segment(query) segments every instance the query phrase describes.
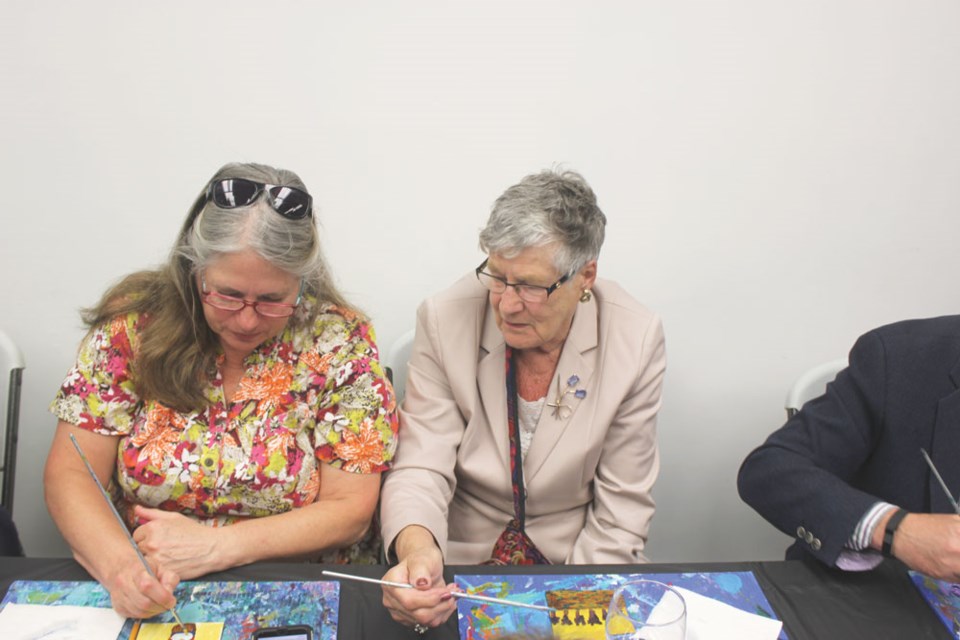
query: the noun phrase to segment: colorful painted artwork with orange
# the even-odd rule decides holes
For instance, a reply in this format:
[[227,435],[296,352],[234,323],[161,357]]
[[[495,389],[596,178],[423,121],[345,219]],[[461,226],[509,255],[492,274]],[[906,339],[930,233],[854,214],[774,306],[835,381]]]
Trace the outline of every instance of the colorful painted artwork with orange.
[[[508,599],[527,604],[553,607],[555,611],[549,612],[462,599],[458,600],[459,631],[461,640],[492,640],[516,636],[554,638],[558,640],[603,640],[606,614],[614,590],[621,584],[641,579],[651,579],[682,587],[754,614],[776,619],[775,613],[752,572],[703,572],[705,573],[558,575],[457,575],[454,580],[460,588],[472,594]],[[782,631],[779,638],[787,640],[786,634]]]
[[[337,640],[340,584],[336,581],[212,582],[181,582],[175,589],[178,614],[184,624],[197,624],[195,640],[249,640],[258,628],[301,624],[311,626],[316,640]],[[0,605],[12,602],[23,604],[68,605],[110,608],[110,595],[95,581],[15,581],[9,588]],[[129,619],[116,640],[182,640],[173,636],[174,620],[170,612],[165,612],[144,622],[138,636],[133,635],[136,622]],[[216,623],[222,628],[215,636],[214,626],[209,627],[204,623]]]

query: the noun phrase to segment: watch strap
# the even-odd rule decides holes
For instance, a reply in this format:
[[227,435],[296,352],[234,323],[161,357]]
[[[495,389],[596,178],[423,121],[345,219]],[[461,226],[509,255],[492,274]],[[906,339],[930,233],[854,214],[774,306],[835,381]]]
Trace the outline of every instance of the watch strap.
[[881,552],[884,557],[892,557],[892,546],[895,532],[908,512],[898,508],[888,520],[885,526]]

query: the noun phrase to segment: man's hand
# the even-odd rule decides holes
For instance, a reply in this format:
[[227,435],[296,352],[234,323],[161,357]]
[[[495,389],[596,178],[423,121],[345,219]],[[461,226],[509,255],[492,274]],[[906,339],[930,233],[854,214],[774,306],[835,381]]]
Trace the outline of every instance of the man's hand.
[[[909,513],[901,522],[894,535],[891,549],[894,556],[900,560],[910,568],[931,577],[955,582],[960,581],[960,516],[953,514],[941,514]],[[871,546],[877,549],[881,549],[885,526],[890,517],[888,515],[876,528]]]

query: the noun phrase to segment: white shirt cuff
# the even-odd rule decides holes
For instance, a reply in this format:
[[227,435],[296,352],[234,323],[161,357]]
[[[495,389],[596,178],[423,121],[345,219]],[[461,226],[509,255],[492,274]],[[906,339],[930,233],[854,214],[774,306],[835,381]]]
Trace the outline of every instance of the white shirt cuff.
[[878,524],[887,513],[897,508],[893,505],[882,501],[878,501],[863,516],[858,523],[851,537],[845,546],[854,551],[860,551],[869,550],[871,541],[875,530]]
[[855,551],[848,549],[842,549],[836,561],[836,567],[846,571],[868,571],[873,569],[879,565],[883,560],[883,556],[878,552],[874,550],[862,551]]

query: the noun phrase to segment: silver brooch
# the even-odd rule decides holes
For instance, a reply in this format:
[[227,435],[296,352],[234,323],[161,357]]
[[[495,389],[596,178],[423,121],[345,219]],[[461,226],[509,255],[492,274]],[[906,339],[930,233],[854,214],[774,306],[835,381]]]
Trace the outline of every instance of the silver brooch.
[[576,399],[582,399],[586,397],[587,393],[585,389],[577,389],[576,387],[581,379],[575,374],[570,376],[567,380],[565,388],[561,389],[559,374],[557,377],[557,391],[555,399],[552,403],[548,402],[547,406],[551,408],[554,417],[563,419],[572,414],[573,409],[568,405],[564,403],[564,397],[571,393]]

